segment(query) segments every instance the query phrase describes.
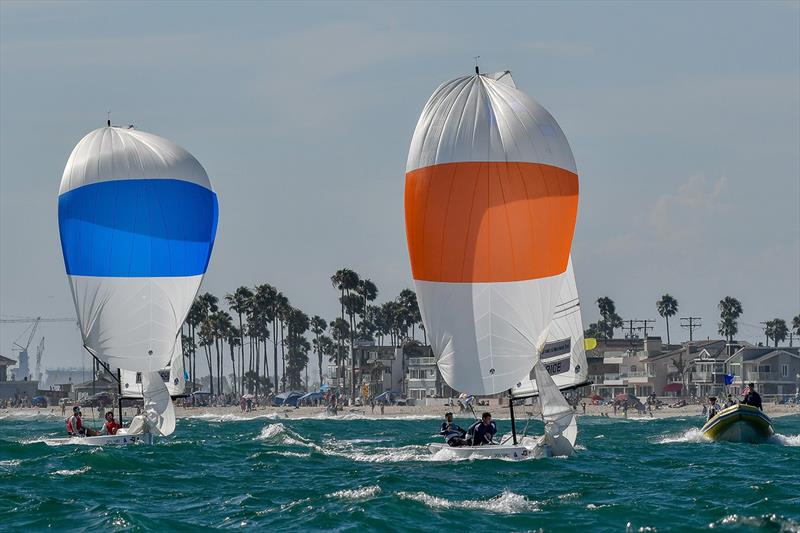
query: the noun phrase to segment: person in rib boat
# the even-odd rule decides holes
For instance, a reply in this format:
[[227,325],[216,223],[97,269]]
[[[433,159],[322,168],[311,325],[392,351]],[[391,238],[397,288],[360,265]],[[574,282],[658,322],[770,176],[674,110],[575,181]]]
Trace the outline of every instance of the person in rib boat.
[[716,403],[717,398],[715,396],[711,396],[708,398],[709,404],[707,414],[707,420],[710,420],[719,413],[720,409],[719,404]]

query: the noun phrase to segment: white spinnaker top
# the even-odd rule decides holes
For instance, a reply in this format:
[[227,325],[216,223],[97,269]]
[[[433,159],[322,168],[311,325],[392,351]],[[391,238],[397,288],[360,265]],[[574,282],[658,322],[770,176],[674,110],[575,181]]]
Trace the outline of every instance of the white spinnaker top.
[[418,121],[412,140],[407,161],[406,172],[438,164],[461,162],[534,162],[561,168],[577,174],[576,164],[569,144],[559,125],[548,111],[525,93],[517,89],[509,70],[487,75],[473,75],[456,78],[441,85],[428,100]]
[[106,181],[136,179],[168,178],[194,183],[212,191],[212,186],[205,170],[192,154],[168,139],[139,130],[114,127],[104,127],[92,131],[80,140],[71,153],[64,170],[59,191],[59,195],[84,185]]
[[[586,382],[588,375],[588,365],[585,352],[583,327],[578,293],[574,273],[571,256],[560,293],[559,302],[554,309],[554,314],[541,360],[559,389],[564,389]],[[528,378],[523,380],[512,389],[512,396],[517,397],[535,396],[539,391],[532,371]]]
[[[530,356],[543,348],[568,259],[577,208],[577,172],[571,149],[560,127],[543,107],[515,87],[508,71],[495,74],[464,76],[442,84],[426,103],[412,138],[406,169],[406,226],[413,273],[423,320],[439,367],[446,382],[456,390],[484,396],[509,389],[527,375],[535,362]],[[536,261],[528,261],[527,255],[536,255]]]

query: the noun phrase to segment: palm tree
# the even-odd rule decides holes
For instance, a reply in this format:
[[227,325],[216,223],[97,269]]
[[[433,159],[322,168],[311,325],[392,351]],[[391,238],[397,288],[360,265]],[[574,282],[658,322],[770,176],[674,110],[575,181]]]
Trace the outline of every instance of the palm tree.
[[245,330],[242,319],[243,315],[249,314],[252,304],[254,294],[247,286],[241,286],[235,290],[233,294],[228,293],[225,297],[230,309],[237,314],[239,325],[238,330],[239,334],[240,368],[240,375],[242,380],[241,389],[244,390],[244,336]]
[[285,376],[285,383],[291,389],[297,390],[302,387],[301,373],[302,369],[307,367],[308,361],[308,353],[310,346],[304,335],[309,328],[310,323],[309,318],[305,313],[296,308],[289,307],[285,319],[288,332],[286,345],[288,345],[288,358],[287,373]]
[[666,322],[667,344],[670,345],[669,318],[675,315],[678,310],[678,302],[675,298],[668,294],[665,294],[656,302],[657,306],[657,310],[660,316],[664,317]]
[[[277,347],[278,342],[277,327],[278,316],[277,318],[278,296],[282,296],[275,287],[268,284],[264,284],[256,287],[256,297],[262,318],[266,323],[270,323],[273,348],[274,390],[277,394],[278,388],[278,376],[277,367],[278,362]],[[265,341],[264,363],[266,369],[268,359],[267,356],[266,343]]]
[[613,329],[622,327],[622,320],[616,312],[614,301],[608,297],[602,297],[597,300],[598,308],[602,319],[596,323],[600,333],[599,338],[609,339],[613,338]]
[[738,332],[738,319],[743,312],[742,304],[735,298],[727,296],[719,302],[718,307],[720,311],[720,321],[718,324],[718,332],[726,338],[728,346],[728,355],[731,355],[730,352],[734,337]]
[[[276,297],[276,317],[279,322],[281,340],[280,341],[281,351],[282,371],[281,375],[282,391],[286,391],[286,348],[285,329],[287,322],[289,319],[292,308],[287,297],[285,297],[281,292]],[[276,368],[276,384],[277,382],[277,366]]]
[[[226,330],[227,335],[226,336],[229,347],[232,366],[233,378],[233,391],[236,395],[240,389],[242,392],[244,388],[243,380],[241,384],[241,389],[238,388],[236,369],[235,347],[240,343],[242,338],[243,338],[239,329],[231,324]],[[239,367],[242,372],[242,380],[243,378],[243,368]]]
[[[335,272],[331,279],[332,286],[340,291],[341,319],[344,321],[346,301],[349,301],[344,297],[349,295],[358,288],[360,279],[357,273],[351,269],[343,268]],[[355,374],[355,364],[353,356],[353,337],[354,331],[353,316],[351,313],[349,327],[350,339],[351,379],[351,395],[355,397],[355,380],[353,379]],[[344,347],[344,339],[339,339],[340,347]],[[351,312],[355,310],[355,308],[351,308]]]
[[779,342],[785,341],[786,337],[789,332],[786,322],[782,319],[776,318],[765,323],[765,333],[768,340],[771,339],[774,343],[774,347],[777,347]]
[[323,356],[322,348],[320,339],[324,334],[327,329],[328,324],[324,319],[317,315],[315,315],[310,322],[310,328],[315,337],[313,341],[314,348],[318,358],[318,366],[320,385],[321,386],[323,382],[323,374],[322,370]]
[[397,301],[402,308],[404,318],[406,319],[411,328],[411,338],[415,340],[415,333],[416,325],[422,321],[417,298],[416,293],[409,289],[403,289],[398,296]]

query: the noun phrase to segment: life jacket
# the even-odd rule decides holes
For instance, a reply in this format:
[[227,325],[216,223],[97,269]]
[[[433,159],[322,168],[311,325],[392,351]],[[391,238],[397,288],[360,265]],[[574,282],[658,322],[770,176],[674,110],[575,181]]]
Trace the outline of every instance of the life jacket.
[[108,421],[105,423],[105,427],[106,431],[109,435],[115,435],[117,431],[121,426],[115,420],[113,421]]
[[78,427],[73,428],[72,420],[74,415],[66,419],[66,428],[68,434],[75,435],[79,434],[82,429],[82,421],[80,417],[74,417],[76,420],[76,426]]

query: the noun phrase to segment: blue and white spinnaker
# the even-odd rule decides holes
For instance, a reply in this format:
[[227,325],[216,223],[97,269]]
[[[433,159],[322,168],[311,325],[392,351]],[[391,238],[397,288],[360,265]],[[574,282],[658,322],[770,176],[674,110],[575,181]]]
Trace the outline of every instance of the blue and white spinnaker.
[[208,265],[214,242],[218,218],[217,196],[203,167],[190,153],[168,140],[146,132],[109,126],[89,132],[74,148],[65,167],[59,193],[58,218],[63,256],[85,347],[99,360],[112,367],[143,373],[143,380],[153,384],[154,391],[144,391],[145,396],[160,396],[164,381],[144,374],[155,373],[167,366],[180,339],[180,328],[198,291]]

